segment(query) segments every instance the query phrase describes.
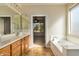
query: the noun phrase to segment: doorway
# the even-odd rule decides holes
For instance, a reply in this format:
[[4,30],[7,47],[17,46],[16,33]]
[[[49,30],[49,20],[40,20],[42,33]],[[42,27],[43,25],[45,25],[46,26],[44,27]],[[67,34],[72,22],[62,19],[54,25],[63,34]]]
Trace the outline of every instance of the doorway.
[[34,44],[36,44],[40,45],[45,46],[45,16],[33,16],[33,40]]

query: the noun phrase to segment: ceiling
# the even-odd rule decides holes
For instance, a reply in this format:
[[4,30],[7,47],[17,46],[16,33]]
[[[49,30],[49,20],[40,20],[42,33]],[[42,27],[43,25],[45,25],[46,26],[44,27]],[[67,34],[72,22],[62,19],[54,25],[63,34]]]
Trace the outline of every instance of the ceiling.
[[40,7],[44,8],[44,7],[48,6],[61,5],[66,5],[68,3],[18,3],[17,5],[21,8],[22,12],[27,14],[26,10],[27,11],[30,11],[31,7],[37,8],[37,7],[41,8]]
[[34,6],[32,7],[37,6],[42,6],[40,7],[44,6],[48,6],[61,5],[66,5],[68,3],[10,3],[4,4],[6,3],[0,3],[0,6],[7,6],[16,11],[19,13],[19,12],[22,13],[20,12],[25,13],[27,9],[30,10],[26,7],[29,6]]

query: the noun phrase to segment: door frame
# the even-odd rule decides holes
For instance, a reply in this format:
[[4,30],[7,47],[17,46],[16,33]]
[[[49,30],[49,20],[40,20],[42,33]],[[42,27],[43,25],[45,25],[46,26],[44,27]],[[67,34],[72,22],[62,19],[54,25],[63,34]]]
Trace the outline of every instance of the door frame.
[[36,16],[45,16],[45,47],[47,47],[47,42],[46,44],[47,40],[47,36],[48,38],[47,31],[47,23],[48,25],[47,21],[48,23],[47,18],[48,18],[47,15],[31,15],[31,42],[32,40],[31,45],[35,44],[34,43],[33,34],[33,17]]

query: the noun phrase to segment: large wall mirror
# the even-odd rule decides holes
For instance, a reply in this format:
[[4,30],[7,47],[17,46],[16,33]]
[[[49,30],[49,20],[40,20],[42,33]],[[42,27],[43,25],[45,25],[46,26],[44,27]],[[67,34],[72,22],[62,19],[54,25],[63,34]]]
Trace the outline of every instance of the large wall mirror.
[[28,30],[29,26],[29,21],[27,16],[26,15],[22,15],[22,20],[21,18],[22,22],[22,32],[26,33],[27,31],[28,33],[29,28]]
[[20,15],[14,15],[12,16],[1,16],[0,19],[0,34],[4,35],[9,34],[15,33],[20,31]]
[[[15,11],[9,7],[5,5],[1,6],[0,7],[0,42],[4,42],[5,41],[10,42],[8,41],[13,40],[19,36],[20,37],[27,34],[27,33],[29,29],[29,24],[30,24],[27,16],[21,13],[19,13]],[[7,38],[7,39],[6,40],[6,38]]]
[[29,28],[29,24],[28,17],[25,15],[15,15],[14,17],[13,15],[12,26],[13,24],[12,29],[13,27],[12,32],[17,33],[23,33],[23,34],[27,33],[29,29],[27,28]]
[[8,34],[20,32],[26,33],[28,30],[29,20],[28,22],[28,17],[24,15],[14,15],[11,17],[7,16],[9,17],[2,16],[4,17],[0,17],[0,34],[4,34],[2,35]]
[[20,15],[14,15],[12,18],[12,23],[11,21],[12,25],[12,33],[16,33],[20,31]]
[[22,12],[19,13],[13,10],[9,7],[5,5],[1,6],[0,7],[0,35],[4,36],[3,35],[13,34],[13,33],[17,34],[22,33],[27,33],[29,29],[27,28],[29,28],[29,24],[30,24],[27,16],[21,13]]

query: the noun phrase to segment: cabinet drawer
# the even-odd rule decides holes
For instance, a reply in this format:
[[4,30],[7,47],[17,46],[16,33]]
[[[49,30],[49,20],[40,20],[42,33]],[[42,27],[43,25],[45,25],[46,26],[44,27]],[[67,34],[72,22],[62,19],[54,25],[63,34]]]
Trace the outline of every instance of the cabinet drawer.
[[1,49],[0,50],[0,56],[10,56],[10,46],[6,46],[8,47],[5,47]]
[[21,46],[17,46],[16,48],[12,49],[12,56],[20,56],[21,54]]
[[13,43],[12,44],[12,48],[14,48],[20,45],[21,45],[21,40],[19,40]]

